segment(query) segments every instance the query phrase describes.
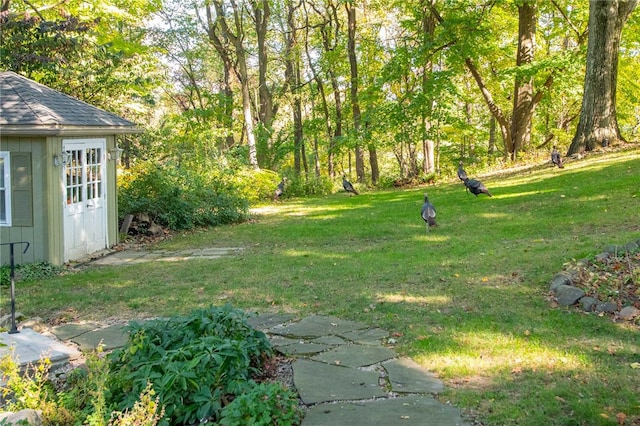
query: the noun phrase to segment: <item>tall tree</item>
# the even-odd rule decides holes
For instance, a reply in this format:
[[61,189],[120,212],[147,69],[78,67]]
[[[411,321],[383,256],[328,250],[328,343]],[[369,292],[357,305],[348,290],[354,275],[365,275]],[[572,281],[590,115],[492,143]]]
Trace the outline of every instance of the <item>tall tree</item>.
[[361,143],[361,114],[359,101],[358,78],[358,64],[356,52],[356,29],[357,23],[356,8],[352,1],[347,1],[345,4],[348,20],[348,55],[350,67],[350,91],[354,130],[355,148],[356,171],[358,183],[365,183],[364,156]]
[[619,48],[623,26],[637,5],[637,0],[611,0],[607,1],[591,0],[589,4],[588,39],[586,68],[582,106],[577,130],[568,151],[569,155],[585,150],[590,151],[599,146],[623,140],[618,124],[616,110],[616,98]]
[[[241,86],[243,117],[249,151],[249,163],[253,168],[258,169],[257,147],[252,104],[246,49],[243,42],[245,37],[242,12],[235,0],[231,0],[229,5],[219,0],[211,0],[206,2],[207,30],[209,39],[218,53],[234,72]],[[227,13],[233,22],[233,27],[227,23]]]

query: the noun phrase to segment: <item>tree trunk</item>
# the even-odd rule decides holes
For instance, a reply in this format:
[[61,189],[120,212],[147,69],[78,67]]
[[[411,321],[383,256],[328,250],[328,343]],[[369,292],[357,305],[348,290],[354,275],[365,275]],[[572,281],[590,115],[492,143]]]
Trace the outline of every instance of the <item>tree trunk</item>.
[[361,143],[361,134],[360,129],[361,119],[361,115],[358,97],[358,77],[357,60],[355,46],[356,24],[356,10],[353,4],[346,2],[345,7],[347,12],[348,22],[348,54],[350,66],[350,89],[354,129],[355,145],[355,154],[357,181],[360,183],[365,183],[364,155]]
[[259,122],[263,125],[265,129],[270,129],[273,121],[275,112],[272,95],[267,83],[267,64],[268,60],[267,56],[266,41],[270,12],[269,4],[268,0],[263,0],[260,2],[256,1],[252,1],[252,6],[254,15],[257,39],[258,59],[258,75],[259,113],[258,111]]
[[[237,32],[233,33],[227,23],[222,2],[219,0],[213,0],[212,3],[215,9],[215,20],[209,6],[207,9],[208,31],[209,40],[220,55],[223,60],[230,64],[236,64],[231,67],[241,85],[244,125],[246,133],[249,152],[249,163],[255,170],[259,168],[257,156],[256,142],[250,93],[247,67],[245,51],[242,41],[243,37],[240,13],[235,2],[231,2]],[[215,32],[218,27],[222,32],[224,40],[229,40],[233,47],[233,53],[235,53],[235,62],[231,58],[231,53],[222,42]]]
[[[534,108],[533,97],[533,79],[530,75],[524,76],[516,74],[514,85],[514,100],[511,127],[511,139],[506,147],[511,159],[515,161],[518,153],[528,146],[531,135],[532,120]],[[519,26],[518,46],[516,62],[518,68],[532,63],[534,58],[536,22],[536,9],[535,2],[525,1],[518,6]]]
[[[435,164],[434,141],[430,134],[432,123],[433,101],[429,94],[429,79],[432,78],[433,68],[432,56],[430,54],[424,63],[424,70],[422,74],[422,91],[425,97],[426,104],[423,109],[422,116],[422,146],[423,156],[422,171],[425,175],[431,173],[435,172]],[[429,5],[434,1],[430,0],[423,0],[430,3],[427,6],[423,2],[422,13],[422,26],[424,38],[423,43],[425,47],[432,42],[436,24],[436,19],[430,11]]]
[[637,5],[637,0],[624,1],[620,0],[611,0],[607,1],[591,0],[589,12],[587,57],[582,106],[576,133],[569,148],[567,155],[573,154],[584,151],[591,151],[597,147],[624,140],[620,132],[616,115],[616,92],[618,59],[620,40],[623,27],[630,14]]

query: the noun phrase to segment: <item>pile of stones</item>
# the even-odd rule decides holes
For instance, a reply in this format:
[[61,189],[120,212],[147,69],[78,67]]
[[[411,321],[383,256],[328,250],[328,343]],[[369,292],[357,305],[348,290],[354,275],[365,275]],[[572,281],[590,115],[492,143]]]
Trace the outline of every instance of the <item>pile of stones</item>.
[[[602,301],[593,296],[587,295],[585,291],[576,285],[579,282],[577,270],[571,270],[558,273],[551,279],[550,288],[551,295],[559,306],[576,306],[585,312],[594,312],[600,314],[610,314],[617,320],[627,321],[631,322],[640,320],[640,310],[630,302],[625,302],[622,306],[616,302],[608,301]],[[600,262],[604,262],[622,256],[628,256],[640,251],[640,240],[636,240],[624,245],[608,245],[602,252],[595,256],[595,261]],[[578,268],[588,266],[589,260],[585,259],[577,262]]]

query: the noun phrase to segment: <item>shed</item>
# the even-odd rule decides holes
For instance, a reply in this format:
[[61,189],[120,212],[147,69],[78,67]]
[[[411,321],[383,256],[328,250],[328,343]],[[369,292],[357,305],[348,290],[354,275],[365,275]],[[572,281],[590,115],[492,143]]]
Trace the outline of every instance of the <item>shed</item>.
[[[116,189],[118,150],[116,136],[142,132],[132,122],[40,84],[13,72],[0,72],[0,244],[27,241],[30,245],[28,252],[23,253],[23,246],[16,246],[14,253],[16,264],[43,261],[56,265],[81,259],[118,243],[117,193]],[[0,248],[0,265],[9,264],[9,247],[3,244]]]

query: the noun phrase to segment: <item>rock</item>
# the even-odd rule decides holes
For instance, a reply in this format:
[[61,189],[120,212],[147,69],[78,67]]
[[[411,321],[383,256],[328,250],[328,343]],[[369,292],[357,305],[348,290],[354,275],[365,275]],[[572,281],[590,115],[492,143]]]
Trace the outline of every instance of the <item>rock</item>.
[[571,277],[565,273],[558,273],[552,278],[550,286],[550,290],[555,292],[558,288],[559,287],[563,285],[567,286],[571,286],[573,283]]
[[41,426],[42,424],[41,412],[36,410],[29,409],[25,409],[15,413],[7,412],[0,414],[0,424],[12,425],[25,424],[31,426]]
[[617,256],[626,252],[625,246],[612,244],[614,245],[608,245],[604,248],[604,252],[609,253],[615,256]]
[[598,300],[592,297],[584,297],[580,299],[580,305],[583,311],[587,312],[591,312],[595,310],[596,305],[598,302]]
[[617,304],[616,304],[612,302],[601,302],[597,304],[596,303],[595,311],[599,313],[615,313],[617,309]]
[[148,228],[148,233],[155,236],[160,235],[164,233],[164,231],[162,227],[154,223],[151,223]]
[[608,252],[605,252],[598,254],[595,256],[595,260],[599,262],[605,262],[610,258],[612,257],[612,254]]
[[569,306],[573,305],[585,295],[585,293],[582,289],[572,286],[566,285],[562,285],[557,288],[555,292],[557,301],[559,305],[565,306]]
[[619,318],[626,321],[630,321],[639,316],[640,316],[640,310],[633,306],[627,306],[622,309],[618,314]]
[[624,246],[627,252],[630,253],[634,253],[639,250],[639,245],[635,242],[630,242]]

